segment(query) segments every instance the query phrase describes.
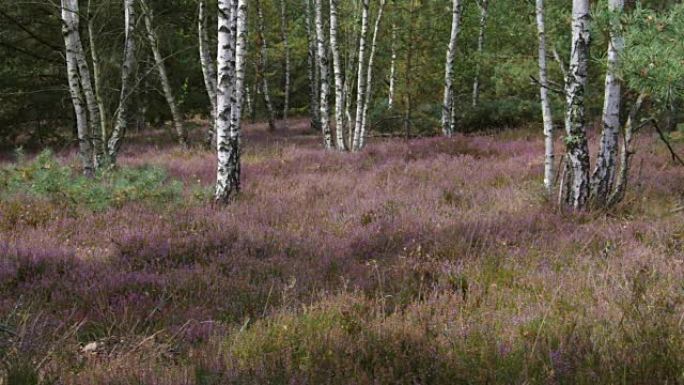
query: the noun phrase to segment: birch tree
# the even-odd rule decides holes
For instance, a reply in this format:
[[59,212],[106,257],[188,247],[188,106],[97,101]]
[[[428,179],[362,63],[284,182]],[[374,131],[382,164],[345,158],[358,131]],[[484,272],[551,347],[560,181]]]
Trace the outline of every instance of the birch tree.
[[[97,47],[94,24],[95,16],[91,11],[92,1],[88,0],[88,19],[87,28],[93,71],[93,80],[92,84],[95,98],[99,114],[90,114],[93,116],[99,116],[99,123],[100,127],[93,128],[93,144],[95,148],[95,160],[98,167],[103,166],[106,162],[107,153],[108,121],[109,114],[102,94],[103,90],[102,67]],[[97,118],[92,121],[94,127],[98,124]],[[87,69],[87,63],[84,59],[85,65],[85,69]]]
[[170,110],[177,139],[182,146],[187,146],[187,135],[184,128],[180,112],[173,93],[164,61],[165,60],[161,54],[159,46],[159,39],[153,23],[153,11],[147,4],[145,0],[139,0],[143,13],[144,22],[146,29],[146,34],[153,56],[156,68],[162,88],[165,99]]
[[480,10],[480,20],[477,47],[477,59],[475,71],[475,77],[473,82],[472,101],[473,108],[477,106],[479,102],[480,86],[480,76],[482,55],[484,48],[485,34],[488,15],[488,0],[478,0],[477,3]]
[[361,131],[359,137],[359,145],[357,149],[358,151],[364,147],[367,128],[367,124],[369,109],[372,99],[373,68],[375,55],[377,47],[377,40],[386,2],[386,0],[380,0],[378,14],[375,21],[369,58],[367,66],[366,81],[366,90],[362,116]]
[[217,91],[217,117],[216,121],[218,162],[217,171],[217,182],[215,196],[216,201],[222,203],[229,203],[240,190],[241,167],[240,158],[240,144],[242,103],[244,86],[246,55],[247,0],[219,0],[219,5],[217,70],[218,74]]
[[288,127],[288,120],[290,99],[291,73],[290,53],[289,34],[288,16],[286,0],[280,0],[281,36],[283,43],[284,57],[283,70],[284,74],[283,89],[284,97],[282,114],[284,127],[286,130]]
[[315,26],[316,32],[318,61],[320,77],[320,111],[321,127],[324,139],[324,145],[326,149],[330,149],[334,147],[329,119],[329,108],[328,95],[329,91],[328,58],[325,45],[325,37],[324,33],[321,0],[314,0]]
[[392,111],[394,104],[394,99],[396,84],[396,72],[397,50],[397,28],[396,24],[392,24],[391,49],[390,73],[389,77],[388,98],[388,109]]
[[446,55],[445,72],[445,82],[443,103],[442,112],[442,131],[445,136],[451,136],[455,130],[454,113],[454,88],[453,84],[454,72],[454,66],[456,55],[458,36],[460,32],[460,25],[462,9],[461,0],[452,0],[452,18],[451,33]]
[[65,54],[69,89],[76,119],[77,133],[79,145],[79,155],[82,165],[84,174],[89,177],[93,177],[95,169],[93,151],[93,145],[91,137],[91,128],[88,123],[88,116],[86,108],[86,103],[83,96],[84,92],[79,71],[78,56],[82,53],[82,49],[79,49],[78,8],[78,0],[61,0],[61,6],[62,28],[65,45]]
[[608,4],[611,20],[607,56],[607,67],[605,81],[605,90],[603,112],[603,125],[596,165],[591,178],[591,193],[593,202],[600,205],[605,204],[614,184],[617,165],[618,145],[618,138],[620,127],[621,85],[618,74],[619,64],[619,58],[624,46],[621,30],[620,17],[624,4],[624,0],[609,0]]
[[312,18],[312,5],[311,0],[304,0],[305,17],[307,38],[307,65],[309,85],[309,107],[311,119],[311,130],[318,131],[322,130],[320,116],[320,106],[319,104],[320,98],[319,94],[320,90],[320,82],[318,66],[317,43],[316,33]]
[[546,55],[546,38],[544,0],[536,0],[536,18],[539,44],[538,53],[540,91],[542,115],[543,119],[543,131],[545,140],[544,175],[544,187],[549,194],[553,188],[555,155],[554,154],[553,120],[550,101],[548,93],[548,81]]
[[215,65],[211,55],[208,30],[208,20],[206,6],[206,0],[200,0],[199,4],[198,21],[198,44],[200,57],[200,61],[206,90],[210,103],[210,123],[205,140],[206,145],[211,145],[215,139],[215,135],[217,86],[217,77]]
[[590,18],[589,0],[573,0],[572,15],[572,37],[570,61],[568,69],[565,89],[567,106],[565,120],[566,136],[565,140],[568,164],[568,188],[565,203],[576,210],[586,209],[589,195],[589,175],[590,159],[586,134],[585,99],[588,66],[589,60]]
[[361,139],[361,132],[363,121],[363,111],[366,98],[366,88],[367,84],[365,78],[365,65],[366,39],[368,31],[369,7],[369,0],[362,0],[362,11],[361,30],[359,38],[358,62],[356,108],[356,112],[354,130],[353,148],[355,151],[360,149]]
[[135,0],[124,0],[124,24],[125,38],[123,58],[121,73],[121,87],[119,100],[119,104],[116,115],[116,122],[108,143],[108,152],[109,160],[112,164],[116,164],[116,159],[129,122],[129,114],[130,94],[132,94],[132,77],[135,69],[136,59],[135,61],[136,44],[134,35],[136,22],[136,16],[134,4]]
[[330,0],[330,49],[332,53],[335,85],[335,121],[336,145],[339,150],[343,150],[346,148],[344,138],[344,87],[342,67],[338,42],[338,6],[339,0]]
[[266,108],[269,127],[272,131],[276,129],[275,122],[275,113],[271,98],[267,75],[268,63],[268,46],[265,34],[264,18],[261,0],[255,0],[255,4],[257,13],[257,39],[259,48],[258,53],[258,57],[256,65],[257,69],[257,76],[260,80],[261,92],[264,104]]

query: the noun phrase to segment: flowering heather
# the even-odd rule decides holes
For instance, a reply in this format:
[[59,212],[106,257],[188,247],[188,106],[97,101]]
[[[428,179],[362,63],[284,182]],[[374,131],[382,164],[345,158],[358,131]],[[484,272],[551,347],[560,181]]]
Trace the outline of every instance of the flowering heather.
[[[682,383],[684,379],[684,290],[684,169],[670,162],[664,146],[645,132],[639,141],[632,184],[624,204],[609,213],[565,214],[544,199],[541,183],[543,143],[537,132],[521,131],[497,135],[372,142],[363,152],[349,154],[321,150],[320,137],[307,135],[303,120],[286,132],[268,133],[261,124],[246,128],[243,193],[231,206],[212,206],[210,197],[215,174],[215,153],[135,139],[119,157],[123,170],[133,175],[142,167],[164,170],[169,179],[159,186],[181,185],[164,196],[141,194],[99,207],[64,202],[56,192],[41,195],[3,189],[0,204],[0,362],[0,384],[360,384],[611,384]],[[57,154],[62,164],[72,164],[74,153]]]

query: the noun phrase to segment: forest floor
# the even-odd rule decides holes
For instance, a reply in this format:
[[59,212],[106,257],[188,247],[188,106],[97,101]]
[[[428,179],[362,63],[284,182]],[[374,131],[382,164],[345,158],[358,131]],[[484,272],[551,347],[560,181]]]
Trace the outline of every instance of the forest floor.
[[639,140],[632,185],[624,203],[610,212],[563,213],[545,199],[541,186],[543,142],[537,131],[518,130],[489,135],[374,141],[361,153],[348,154],[322,151],[319,136],[308,133],[307,122],[298,119],[287,132],[268,133],[261,124],[246,127],[242,195],[227,208],[210,204],[216,157],[211,150],[177,148],[164,134],[132,137],[124,146],[119,174],[87,182],[67,171],[77,162],[72,151],[1,165],[0,180],[0,384],[166,385],[187,384],[667,384],[684,383],[684,168],[672,163],[664,146],[646,131]]

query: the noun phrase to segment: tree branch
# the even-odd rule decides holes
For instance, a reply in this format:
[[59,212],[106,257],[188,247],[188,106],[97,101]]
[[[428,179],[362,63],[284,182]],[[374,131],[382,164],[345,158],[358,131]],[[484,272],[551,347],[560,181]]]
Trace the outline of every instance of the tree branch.
[[681,165],[684,166],[684,162],[674,150],[669,141],[665,135],[660,128],[656,120],[657,119],[652,118],[651,120],[655,128],[658,133],[660,138],[666,145],[672,157],[672,160],[677,162]]
[[565,95],[565,91],[559,88],[550,87],[548,84],[544,84],[538,80],[538,79],[531,75],[530,74],[530,78],[532,82],[537,84],[541,87],[548,89],[550,91],[563,95]]

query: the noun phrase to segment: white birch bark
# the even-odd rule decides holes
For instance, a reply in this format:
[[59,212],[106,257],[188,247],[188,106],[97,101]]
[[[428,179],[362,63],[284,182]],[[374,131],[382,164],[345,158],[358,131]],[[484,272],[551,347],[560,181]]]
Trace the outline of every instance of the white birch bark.
[[555,175],[554,170],[555,159],[554,150],[553,120],[551,106],[548,91],[548,81],[546,55],[546,42],[545,21],[544,0],[536,0],[536,15],[539,45],[538,54],[540,89],[541,105],[543,121],[543,131],[545,140],[544,175],[544,186],[548,194],[552,192]]
[[617,175],[617,179],[615,183],[615,187],[608,199],[608,206],[612,206],[622,201],[624,198],[626,191],[630,169],[630,163],[631,157],[634,153],[631,146],[635,131],[635,127],[634,127],[638,114],[647,95],[642,92],[638,97],[631,109],[626,123],[625,123],[622,147],[620,151],[620,169]]
[[61,0],[62,29],[65,45],[65,52],[68,82],[70,93],[75,114],[79,147],[79,156],[81,160],[84,175],[92,178],[95,169],[93,151],[93,146],[90,134],[90,128],[88,124],[88,118],[79,71],[78,58],[79,52],[76,35],[78,34],[78,23],[77,19],[78,11],[78,5],[77,0]]
[[317,40],[312,18],[312,7],[311,0],[304,0],[306,29],[307,37],[307,65],[309,85],[309,106],[311,121],[311,129],[317,132],[321,130],[320,118],[319,93],[320,88],[319,83],[318,58],[317,53]]
[[589,0],[573,0],[572,23],[572,45],[565,90],[567,102],[567,108],[565,120],[566,134],[566,146],[567,156],[570,163],[570,187],[568,204],[575,210],[581,210],[586,208],[589,195],[589,176],[590,159],[586,135],[585,108],[584,100],[586,91],[588,63],[589,63],[590,15]]
[[117,156],[129,122],[129,112],[130,96],[132,93],[132,76],[134,72],[136,61],[135,56],[136,46],[134,34],[136,22],[136,16],[134,4],[135,0],[124,0],[125,23],[124,21],[125,39],[124,50],[121,74],[121,87],[119,101],[119,106],[116,115],[116,122],[108,143],[108,154],[110,163],[115,165]]
[[108,119],[109,115],[104,98],[102,93],[103,89],[102,68],[97,46],[97,40],[95,34],[94,22],[95,18],[90,12],[90,7],[91,3],[89,0],[88,7],[88,14],[89,14],[87,26],[90,46],[90,51],[93,68],[93,84],[96,101],[98,107],[100,119],[99,136],[100,141],[98,150],[101,158],[100,163],[106,162],[107,146],[107,142],[109,126]]
[[357,86],[356,108],[356,112],[354,128],[353,150],[356,151],[360,149],[362,125],[363,121],[363,113],[366,97],[366,88],[367,84],[365,78],[365,65],[366,39],[368,31],[369,7],[369,0],[362,0],[362,13],[361,30],[359,38],[358,61]]
[[245,103],[245,112],[247,115],[251,115],[253,111],[252,102],[252,97],[249,86],[245,85],[244,97]]
[[326,52],[324,31],[323,24],[322,9],[321,0],[314,0],[315,22],[317,45],[317,50],[320,78],[320,111],[321,127],[324,139],[324,145],[326,149],[330,149],[334,147],[329,119],[329,107],[328,98],[329,88],[328,61],[328,56]]
[[283,89],[284,95],[282,116],[283,118],[283,126],[286,130],[288,127],[288,121],[290,100],[291,74],[290,49],[289,40],[289,31],[287,7],[286,0],[280,0],[281,36],[283,42],[284,58],[283,68],[284,74],[284,82]]
[[217,84],[217,116],[216,120],[218,161],[217,170],[217,182],[215,196],[216,201],[222,203],[229,203],[240,190],[240,139],[241,101],[243,96],[246,46],[247,0],[219,0],[217,70],[218,79]]
[[173,123],[176,133],[177,139],[182,146],[187,146],[187,135],[184,128],[181,115],[178,108],[170,83],[164,60],[159,47],[159,40],[153,22],[153,10],[147,4],[145,0],[139,0],[142,9],[148,42],[152,51],[155,64],[159,77],[164,95],[172,116]]
[[624,0],[609,0],[608,6],[611,14],[610,33],[607,55],[607,68],[605,82],[605,89],[603,113],[603,127],[596,165],[591,180],[591,188],[592,200],[599,205],[605,205],[615,182],[618,150],[618,137],[620,126],[621,86],[618,73],[619,67],[619,58],[624,46],[621,30],[620,18],[624,5]]
[[458,36],[460,32],[460,24],[462,8],[461,5],[461,0],[452,0],[452,18],[451,33],[446,55],[445,72],[445,83],[442,113],[442,131],[445,136],[451,136],[455,130],[455,123],[453,118],[454,114],[454,90],[453,86],[454,70],[454,64],[456,56],[457,44]]
[[388,97],[388,109],[392,110],[394,105],[394,101],[396,77],[396,72],[397,50],[396,44],[397,36],[397,28],[396,24],[393,24],[392,29],[391,57],[390,70],[389,84]]
[[375,54],[377,47],[377,40],[386,2],[386,0],[380,0],[377,18],[375,22],[369,58],[367,66],[366,83],[366,94],[364,102],[362,118],[361,131],[359,139],[359,150],[363,148],[365,144],[365,140],[367,129],[367,124],[369,109],[372,99],[373,66],[374,62]]
[[215,140],[216,105],[217,91],[217,77],[215,65],[211,55],[208,31],[208,21],[206,0],[200,0],[198,18],[198,41],[200,60],[206,91],[210,101],[210,123],[205,140],[206,145],[211,145]]
[[70,11],[66,16],[69,27],[69,37],[71,41],[72,54],[77,63],[80,86],[85,100],[88,112],[88,124],[89,130],[88,135],[93,151],[95,169],[105,164],[105,155],[101,132],[101,116],[94,90],[91,76],[86,55],[80,35],[80,21],[78,0],[67,0],[67,4]]
[[[90,116],[90,127],[96,168],[102,167],[107,161],[107,148],[106,144],[107,136],[107,110],[102,95],[102,81],[100,63],[100,59],[97,53],[97,47],[95,35],[93,29],[93,20],[90,16],[90,1],[88,1],[88,38],[90,45],[90,53],[93,63],[93,76],[91,78],[85,51],[81,42],[80,34],[78,34],[78,44],[80,48],[78,58],[78,65],[82,83]],[[78,15],[76,17],[78,21]]]
[[257,74],[260,78],[261,92],[264,104],[266,108],[269,128],[272,131],[276,129],[275,122],[275,113],[271,98],[267,76],[268,62],[268,45],[265,34],[264,18],[263,11],[260,0],[255,0],[257,15],[257,36],[259,47],[257,65],[258,69]]
[[479,32],[477,46],[477,61],[475,71],[475,77],[473,82],[472,103],[473,107],[477,106],[479,102],[480,88],[480,76],[482,55],[484,48],[485,34],[488,15],[488,0],[479,0],[478,4],[481,13],[480,17]]
[[336,145],[339,150],[345,150],[346,147],[344,139],[344,89],[343,76],[338,41],[338,6],[339,0],[330,0],[330,48],[332,52],[335,87],[335,121]]
[[[353,74],[348,74],[345,78],[343,88],[344,110],[344,123],[347,133],[347,138],[346,145],[348,149],[352,149],[353,147],[354,128],[351,114],[352,102],[351,91],[353,88],[353,81],[354,77]],[[353,60],[348,60],[347,63],[353,63]],[[349,68],[350,66],[346,66]]]

